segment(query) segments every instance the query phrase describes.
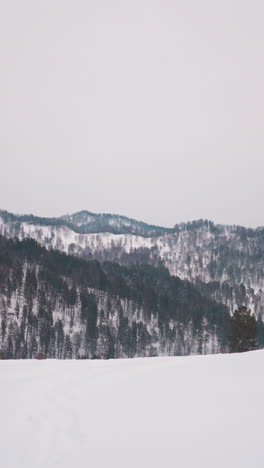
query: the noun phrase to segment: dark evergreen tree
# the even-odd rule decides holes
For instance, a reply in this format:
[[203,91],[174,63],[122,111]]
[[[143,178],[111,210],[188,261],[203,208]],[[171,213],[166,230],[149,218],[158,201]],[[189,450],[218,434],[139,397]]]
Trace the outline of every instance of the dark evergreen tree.
[[251,313],[250,309],[244,306],[240,306],[234,313],[230,321],[230,352],[243,352],[253,350],[257,348],[257,324],[255,316]]

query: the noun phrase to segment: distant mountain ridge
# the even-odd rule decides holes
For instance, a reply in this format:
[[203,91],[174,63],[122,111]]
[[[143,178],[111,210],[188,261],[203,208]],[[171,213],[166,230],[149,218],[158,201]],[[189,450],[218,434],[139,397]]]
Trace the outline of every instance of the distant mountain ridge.
[[[63,220],[76,227],[81,226],[87,226],[88,230],[90,225],[96,224],[95,225],[98,230],[94,232],[101,232],[99,227],[108,225],[109,227],[117,225],[121,229],[126,227],[131,229],[131,231],[125,232],[117,232],[120,233],[131,233],[132,235],[136,225],[143,230],[141,235],[145,234],[144,230],[147,232],[153,231],[157,235],[161,235],[167,233],[171,233],[192,228],[194,226],[200,226],[204,224],[209,225],[217,229],[217,226],[223,226],[208,219],[201,219],[177,223],[172,227],[165,227],[163,226],[150,224],[139,220],[122,215],[110,213],[95,213],[85,210],[83,210],[72,214],[68,214],[55,218],[49,218],[54,219]],[[264,230],[264,226],[259,226],[255,228],[241,226],[236,224],[230,225],[223,225],[225,226],[234,228],[243,229],[249,233],[251,232]],[[151,233],[149,237],[154,236]],[[48,217],[43,219],[49,219]]]
[[26,214],[20,215],[11,213],[4,210],[0,210],[0,216],[7,222],[26,222],[31,224],[47,226],[67,226],[75,232],[84,234],[91,233],[108,232],[114,234],[132,234],[147,237],[159,236],[165,233],[174,232],[178,228],[169,228],[148,224],[125,216],[113,214],[97,214],[85,210],[72,214],[68,214],[58,217],[41,217],[30,214]]
[[48,226],[67,226],[75,232],[84,234],[93,233],[108,232],[114,234],[131,234],[146,237],[158,237],[168,233],[176,233],[182,231],[200,227],[204,225],[209,226],[213,230],[218,231],[223,225],[230,229],[243,231],[247,235],[251,235],[255,232],[264,232],[264,227],[249,228],[238,225],[224,225],[218,224],[206,219],[202,219],[179,223],[170,228],[157,225],[153,225],[131,218],[122,215],[107,213],[95,213],[85,210],[80,211],[72,214],[67,214],[57,217],[46,217],[36,216],[32,214],[15,214],[4,210],[0,210],[0,217],[6,222],[15,222],[22,223],[24,222],[35,225]]

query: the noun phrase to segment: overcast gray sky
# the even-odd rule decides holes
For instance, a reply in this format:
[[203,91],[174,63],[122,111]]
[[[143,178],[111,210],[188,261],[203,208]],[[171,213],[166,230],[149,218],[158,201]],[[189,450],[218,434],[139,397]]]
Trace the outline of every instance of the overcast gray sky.
[[263,0],[38,0],[0,0],[0,154],[1,160],[0,207],[15,212],[52,216],[85,209],[97,212],[115,212],[157,224],[170,226],[177,222],[206,217],[218,222],[256,226],[264,224],[264,157],[264,4]]

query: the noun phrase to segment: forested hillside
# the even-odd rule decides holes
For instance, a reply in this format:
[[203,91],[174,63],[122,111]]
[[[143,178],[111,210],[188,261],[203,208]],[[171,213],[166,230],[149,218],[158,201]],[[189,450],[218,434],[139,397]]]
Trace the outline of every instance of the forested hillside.
[[235,226],[216,225],[209,221],[198,221],[176,225],[172,229],[153,226],[128,218],[116,215],[98,215],[85,211],[57,218],[41,218],[30,215],[14,215],[3,210],[0,214],[0,234],[10,238],[17,237],[21,240],[28,238],[32,238],[45,247],[59,250],[88,260],[96,259],[101,262],[110,261],[129,267],[134,264],[149,264],[157,267],[164,265],[171,274],[190,281],[207,297],[227,305],[231,312],[243,303],[252,309],[256,316],[264,317],[264,228],[251,229]]
[[226,307],[202,296],[192,284],[170,275],[167,269],[163,267],[156,268],[146,264],[136,264],[128,268],[109,262],[87,261],[52,250],[48,251],[29,238],[23,241],[0,237],[0,311],[1,317],[0,340],[1,356],[8,358],[31,358],[40,353],[48,357],[67,358],[93,357],[102,358],[165,355],[180,355],[196,353],[213,353],[228,350],[229,311]]

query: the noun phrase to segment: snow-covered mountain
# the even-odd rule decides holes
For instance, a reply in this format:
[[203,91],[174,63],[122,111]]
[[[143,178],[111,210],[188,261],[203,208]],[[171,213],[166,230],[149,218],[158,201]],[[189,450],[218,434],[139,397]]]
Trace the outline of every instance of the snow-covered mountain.
[[209,221],[198,221],[177,225],[170,229],[153,226],[122,216],[105,214],[97,215],[86,211],[57,218],[39,218],[32,215],[15,215],[2,211],[0,215],[0,234],[9,237],[17,237],[22,240],[29,237],[34,239],[43,246],[86,258],[95,258],[101,261],[107,260],[114,261],[127,265],[133,262],[148,263],[155,265],[162,264],[168,268],[171,274],[176,275],[182,279],[187,279],[197,285],[203,293],[215,299],[228,305],[232,310],[242,302],[252,308],[256,314],[264,314],[264,228],[250,229],[237,226],[216,225]]

